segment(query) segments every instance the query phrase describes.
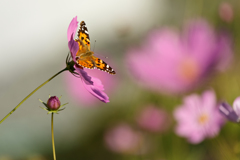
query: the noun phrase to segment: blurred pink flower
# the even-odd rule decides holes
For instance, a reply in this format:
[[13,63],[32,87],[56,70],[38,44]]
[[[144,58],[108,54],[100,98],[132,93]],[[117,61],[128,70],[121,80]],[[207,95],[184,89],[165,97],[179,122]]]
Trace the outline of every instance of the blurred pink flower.
[[137,121],[139,125],[140,126],[145,129],[154,132],[162,132],[168,129],[170,125],[170,118],[167,112],[154,106],[150,106],[152,105],[145,107],[141,112],[139,116],[137,117]]
[[[103,92],[104,88],[100,80],[94,77],[89,76],[83,69],[82,67],[78,66],[78,65],[75,58],[76,54],[79,49],[79,44],[74,40],[74,36],[77,30],[78,25],[77,16],[76,16],[71,22],[68,28],[67,34],[68,42],[68,46],[70,50],[72,58],[75,64],[74,66],[75,72],[77,72],[79,75],[83,83],[83,86],[94,96],[103,102],[107,103],[108,101],[109,103],[109,97]],[[79,87],[77,83],[75,87]],[[85,93],[82,89],[81,92],[83,92]],[[76,76],[75,78],[77,79]],[[78,79],[80,82],[79,78]]]
[[222,20],[229,23],[230,22],[233,20],[234,12],[233,14],[233,9],[230,3],[226,2],[222,2],[219,7],[219,15]]
[[107,132],[105,135],[105,141],[108,148],[115,152],[122,153],[134,153],[138,152],[140,145],[141,147],[142,139],[142,135],[138,132],[132,129],[129,125],[125,124],[119,124],[119,125],[107,131]]
[[224,121],[224,118],[223,118],[218,110],[215,94],[213,91],[206,91],[201,95],[203,96],[199,96],[195,94],[188,96],[184,99],[184,104],[178,107],[174,112],[174,116],[177,122],[176,133],[180,136],[187,138],[190,143],[199,143],[208,137],[211,138],[217,135]]
[[150,34],[142,47],[129,50],[127,54],[126,59],[129,69],[142,84],[154,90],[166,93],[182,93],[193,89],[199,85],[199,83],[206,79],[209,75],[211,73],[216,70],[223,70],[230,62],[232,54],[229,37],[225,34],[218,34],[218,36],[206,21],[199,20],[188,24],[184,31],[181,35],[174,31],[168,28],[154,31]]

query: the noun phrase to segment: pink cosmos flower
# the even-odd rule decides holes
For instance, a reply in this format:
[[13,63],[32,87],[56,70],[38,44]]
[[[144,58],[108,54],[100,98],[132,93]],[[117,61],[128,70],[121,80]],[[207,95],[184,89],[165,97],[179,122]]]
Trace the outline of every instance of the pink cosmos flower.
[[140,133],[136,131],[133,130],[129,125],[122,123],[107,131],[107,132],[105,135],[105,141],[108,148],[115,152],[122,153],[133,153],[137,152],[139,148],[142,141],[142,137]]
[[168,129],[170,124],[170,118],[167,112],[154,106],[150,105],[150,106],[145,107],[141,112],[137,118],[137,121],[140,127],[141,126],[143,128],[152,132],[162,132]]
[[211,138],[217,135],[224,121],[224,120],[220,113],[219,113],[216,101],[215,93],[212,91],[206,91],[201,95],[203,96],[199,96],[195,94],[188,96],[184,99],[184,103],[180,106],[174,111],[174,116],[177,122],[176,133],[180,136],[187,138],[190,143],[199,143],[208,137]]
[[75,64],[74,66],[75,72],[77,72],[79,75],[84,86],[92,95],[96,97],[103,102],[107,103],[108,101],[109,103],[109,97],[103,92],[104,88],[100,80],[94,77],[89,76],[81,67],[77,65],[75,57],[76,57],[76,54],[79,49],[79,44],[74,40],[74,36],[78,27],[77,15],[71,22],[68,28],[67,34],[68,42],[68,46],[70,50],[72,58]]
[[229,37],[225,34],[216,34],[209,24],[203,20],[199,20],[190,23],[185,27],[184,32],[180,34],[169,28],[162,29],[153,31],[148,37],[141,47],[130,49],[127,53],[126,60],[131,72],[142,84],[151,89],[166,93],[181,93],[189,91],[195,88],[215,70],[224,70],[231,60],[232,54]]

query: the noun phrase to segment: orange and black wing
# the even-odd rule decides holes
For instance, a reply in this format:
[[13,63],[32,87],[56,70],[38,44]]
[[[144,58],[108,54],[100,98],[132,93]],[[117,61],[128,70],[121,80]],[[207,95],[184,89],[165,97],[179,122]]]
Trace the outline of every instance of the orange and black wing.
[[76,58],[81,56],[82,54],[87,53],[88,50],[89,52],[87,45],[84,44],[83,41],[79,40],[80,39],[75,39],[76,43],[77,41],[79,45],[79,49],[77,53],[76,54]]
[[116,74],[116,72],[106,63],[102,60],[94,56],[93,57],[95,63],[95,67],[110,74]]
[[79,66],[90,69],[94,69],[95,67],[95,63],[93,59],[93,56],[79,56],[81,57],[76,57],[76,61]]
[[87,30],[86,23],[83,21],[81,21],[79,30],[78,31],[78,36],[79,40],[81,40],[87,47],[90,52],[90,38],[88,32],[88,28]]
[[86,60],[78,59],[76,60],[78,65],[82,67],[90,69],[94,69],[95,67],[95,65],[93,61],[89,60]]

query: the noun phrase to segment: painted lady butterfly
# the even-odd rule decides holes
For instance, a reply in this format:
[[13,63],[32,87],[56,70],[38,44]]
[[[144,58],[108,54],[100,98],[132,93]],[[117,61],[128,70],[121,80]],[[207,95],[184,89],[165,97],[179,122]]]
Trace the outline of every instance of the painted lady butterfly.
[[102,60],[94,56],[94,52],[90,51],[90,38],[88,32],[88,30],[84,21],[83,20],[80,24],[80,27],[78,31],[78,38],[74,40],[79,43],[79,49],[77,53],[76,54],[76,61],[79,66],[86,68],[93,69],[97,68],[98,69],[109,73],[110,74],[116,74],[116,72],[106,63]]

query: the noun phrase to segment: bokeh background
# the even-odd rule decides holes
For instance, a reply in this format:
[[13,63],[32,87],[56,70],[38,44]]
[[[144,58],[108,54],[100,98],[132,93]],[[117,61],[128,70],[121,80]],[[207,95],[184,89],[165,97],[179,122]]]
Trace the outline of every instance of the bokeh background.
[[[87,25],[91,40],[91,46],[97,56],[107,61],[118,74],[112,75],[98,71],[86,71],[101,80],[110,99],[110,103],[103,103],[90,95],[82,86],[81,81],[65,71],[43,87],[32,96],[6,120],[0,126],[0,160],[52,160],[52,151],[50,125],[50,116],[38,106],[43,106],[37,99],[47,101],[49,95],[62,96],[61,103],[69,102],[65,110],[56,115],[54,120],[55,140],[57,159],[104,160],[133,160],[137,159],[146,160],[213,160],[240,159],[240,126],[227,121],[222,125],[217,134],[210,138],[205,138],[197,143],[193,143],[176,132],[178,122],[174,116],[174,111],[184,103],[184,97],[194,94],[201,96],[206,90],[212,90],[216,95],[216,104],[222,101],[227,101],[230,105],[240,94],[239,60],[240,26],[240,2],[236,0],[194,0],[125,0],[117,1],[107,0],[45,1],[32,1],[28,0],[14,1],[0,0],[0,72],[1,76],[0,91],[0,117],[4,117],[8,113],[27,95],[40,84],[65,67],[65,59],[68,53],[67,28],[73,17],[78,16],[78,21],[84,20]],[[159,53],[151,49],[163,43],[158,38],[154,39],[154,31],[159,32],[166,30],[183,41],[188,24],[198,20],[203,21],[210,29],[210,37],[217,41],[222,33],[226,38],[227,51],[222,49],[223,44],[214,44],[215,50],[211,52],[213,58],[220,59],[219,61],[211,60],[202,73],[196,76],[194,70],[187,70],[187,76],[196,80],[182,84],[171,75],[169,81],[177,82],[177,86],[185,85],[184,89],[176,90],[168,87],[154,76],[172,69],[162,67],[155,61],[151,63],[152,53],[171,55],[178,57],[178,51]],[[169,64],[175,64],[174,58],[164,56],[159,58],[159,63],[165,61]],[[169,38],[165,45],[174,48],[176,42]],[[215,56],[221,52],[225,52],[219,57]],[[196,64],[191,62],[188,69]],[[152,77],[147,73],[153,72]],[[204,50],[204,45],[199,47]]]

